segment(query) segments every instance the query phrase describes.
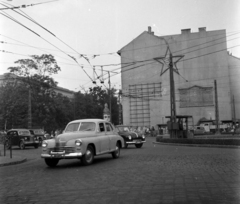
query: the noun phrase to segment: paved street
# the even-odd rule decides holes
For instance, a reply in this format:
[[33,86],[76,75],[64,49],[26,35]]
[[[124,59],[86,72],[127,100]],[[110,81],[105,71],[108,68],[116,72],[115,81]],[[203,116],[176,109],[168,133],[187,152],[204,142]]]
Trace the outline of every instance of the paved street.
[[4,204],[11,203],[24,203],[40,204],[49,203],[54,204],[69,203],[73,204],[96,203],[114,203],[148,203],[200,203],[204,204],[209,203],[240,203],[240,149],[193,147],[162,145],[157,145],[151,144],[156,138],[147,138],[147,144],[146,142],[140,150],[133,147],[126,149],[122,149],[120,158],[115,160],[109,155],[105,155],[95,158],[94,164],[86,167],[81,165],[78,160],[61,160],[58,166],[52,169],[47,167],[44,162],[40,157],[41,149],[35,149],[30,147],[22,151],[16,147],[12,153],[26,156],[29,160],[24,163],[10,166],[0,167],[0,203]]

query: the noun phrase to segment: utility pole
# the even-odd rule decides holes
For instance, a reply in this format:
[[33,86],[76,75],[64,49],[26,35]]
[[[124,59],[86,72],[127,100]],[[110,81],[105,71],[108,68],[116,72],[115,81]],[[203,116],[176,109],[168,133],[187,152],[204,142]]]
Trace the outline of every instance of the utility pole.
[[29,89],[28,104],[28,128],[31,129],[32,127],[32,111],[31,96],[31,88],[29,85]]
[[[170,138],[175,138],[177,137],[176,120],[176,112],[175,93],[174,74],[173,72],[179,73],[177,69],[176,64],[180,59],[184,57],[184,55],[172,56],[172,54],[170,50],[169,45],[165,39],[163,38],[162,38],[165,42],[167,45],[167,49],[166,53],[164,57],[158,57],[153,59],[164,65],[163,66],[160,75],[161,77],[169,68],[170,82],[170,124]],[[173,62],[173,58],[177,58],[177,60]],[[175,65],[175,69],[174,67]]]
[[218,81],[214,80],[215,95],[215,111],[216,125],[216,134],[219,134],[220,130],[219,132],[219,114],[218,103],[218,99],[217,86],[217,82]]
[[235,106],[235,99],[233,94],[232,98],[232,102],[233,112],[233,123],[235,124],[236,123],[236,119]]
[[110,73],[108,70],[108,75],[109,79],[108,84],[109,82],[109,103],[110,117],[110,122],[112,122],[112,117],[111,104],[111,86],[110,77]]
[[170,52],[169,73],[170,71],[170,100],[171,108],[170,106],[171,112],[171,121],[170,119],[171,125],[171,136],[172,138],[176,138],[177,137],[176,132],[176,130],[174,130],[174,124],[176,124],[176,111],[175,94],[175,86],[174,82],[173,67],[172,55]]
[[120,98],[122,93],[121,90],[120,90],[118,94],[119,110],[119,125],[123,124],[122,123],[122,111],[121,98]]

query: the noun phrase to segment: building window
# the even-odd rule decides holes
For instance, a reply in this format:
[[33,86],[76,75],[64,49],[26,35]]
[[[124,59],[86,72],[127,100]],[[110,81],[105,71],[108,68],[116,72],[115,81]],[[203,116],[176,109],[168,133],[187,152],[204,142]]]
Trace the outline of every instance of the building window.
[[180,97],[180,108],[193,107],[197,107],[212,106],[214,105],[213,96],[213,87],[206,87],[194,86],[189,88],[183,89],[179,89]]

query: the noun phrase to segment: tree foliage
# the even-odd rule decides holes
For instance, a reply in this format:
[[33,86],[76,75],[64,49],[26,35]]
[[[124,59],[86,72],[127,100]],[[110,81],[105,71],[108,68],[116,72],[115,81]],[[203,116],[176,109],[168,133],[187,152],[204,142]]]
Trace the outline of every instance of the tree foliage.
[[[74,98],[72,99],[56,93],[56,89],[57,84],[51,76],[53,74],[57,74],[60,68],[52,55],[43,55],[39,56],[33,55],[31,59],[21,59],[15,62],[17,66],[9,68],[10,73],[0,88],[0,129],[21,128],[27,128],[28,124],[29,93],[30,93],[31,101],[32,127],[43,128],[49,132],[57,129],[61,129],[65,128],[66,124],[72,120],[76,119],[91,118],[103,118],[103,111],[105,102],[109,105],[109,90],[102,89],[101,87],[96,87],[90,88],[88,92],[84,93],[78,92],[74,94]],[[111,95],[112,119],[113,124],[118,124],[118,107],[116,93],[116,89],[111,89]]]

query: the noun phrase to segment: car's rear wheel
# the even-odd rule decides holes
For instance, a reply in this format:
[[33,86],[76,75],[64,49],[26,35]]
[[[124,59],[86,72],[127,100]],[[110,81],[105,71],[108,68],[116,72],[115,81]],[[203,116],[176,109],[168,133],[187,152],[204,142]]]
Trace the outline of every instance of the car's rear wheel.
[[93,163],[94,157],[94,152],[93,147],[89,145],[87,148],[86,152],[83,156],[81,160],[84,165],[89,165]]
[[39,146],[37,143],[36,145],[33,146],[37,149]]
[[116,151],[112,152],[112,156],[114,159],[119,158],[120,154],[120,147],[119,143],[117,143],[115,149],[115,150]]
[[136,148],[141,148],[143,144],[143,143],[139,144],[135,144]]
[[45,163],[50,167],[56,167],[59,161],[59,159],[51,159],[45,158]]
[[21,141],[19,145],[19,146],[21,150],[25,149],[25,145],[23,141]]

